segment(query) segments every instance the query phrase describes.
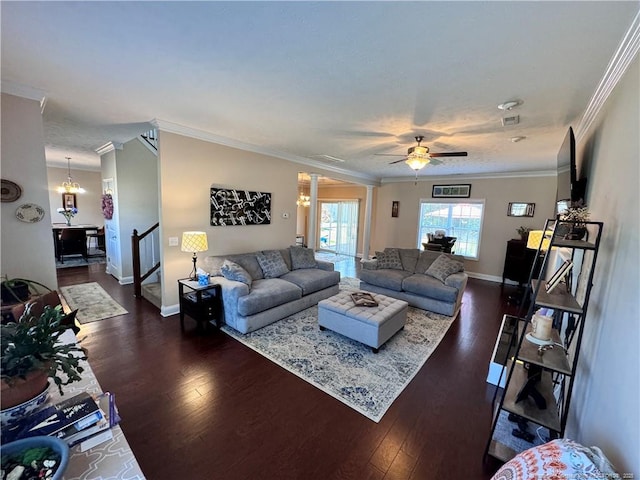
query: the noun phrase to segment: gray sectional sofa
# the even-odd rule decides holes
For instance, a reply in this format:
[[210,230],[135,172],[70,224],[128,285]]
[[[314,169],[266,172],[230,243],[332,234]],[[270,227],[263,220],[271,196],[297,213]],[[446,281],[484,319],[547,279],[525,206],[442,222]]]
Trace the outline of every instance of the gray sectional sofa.
[[211,275],[210,282],[221,284],[224,316],[225,323],[241,333],[251,332],[316,304],[320,301],[339,292],[340,273],[334,270],[333,263],[315,260],[313,250],[302,247],[293,246],[285,249],[219,256],[207,256],[200,266]]
[[421,251],[416,249],[386,248],[384,252],[376,252],[376,259],[362,261],[362,269],[360,273],[360,289],[385,295],[405,301],[412,306],[450,316],[456,316],[460,308],[468,277],[464,270],[464,257],[432,251]]

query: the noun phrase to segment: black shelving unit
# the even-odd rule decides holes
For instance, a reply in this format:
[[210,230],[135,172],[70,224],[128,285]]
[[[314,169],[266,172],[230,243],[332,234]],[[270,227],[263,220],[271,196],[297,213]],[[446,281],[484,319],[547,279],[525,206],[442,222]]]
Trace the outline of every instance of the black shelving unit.
[[[559,438],[564,436],[570,405],[595,268],[603,227],[603,222],[586,222],[588,236],[595,240],[574,240],[561,237],[557,231],[572,231],[578,222],[568,222],[550,219],[545,222],[544,233],[549,242],[546,252],[542,251],[544,243],[539,246],[526,287],[525,296],[529,302],[522,302],[518,317],[522,318],[523,328],[516,329],[519,339],[513,341],[514,349],[509,353],[505,370],[507,374],[504,389],[496,387],[491,431],[484,454],[506,462],[525,449],[544,442],[537,433],[542,426],[548,439]],[[556,249],[563,249],[574,264],[564,284],[560,284],[549,293],[544,278],[552,253]],[[552,347],[532,343],[526,336],[532,329],[531,321],[534,314],[541,308],[553,309]],[[522,439],[522,431],[526,426],[534,438]],[[579,269],[581,278],[573,278],[572,273]],[[527,383],[535,389],[522,391]],[[528,310],[524,316],[524,305],[528,303]]]

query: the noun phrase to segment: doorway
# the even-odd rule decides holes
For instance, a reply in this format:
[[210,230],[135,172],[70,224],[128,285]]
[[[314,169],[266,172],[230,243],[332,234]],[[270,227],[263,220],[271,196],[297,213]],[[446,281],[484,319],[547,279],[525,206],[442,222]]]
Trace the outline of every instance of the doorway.
[[356,256],[359,209],[359,200],[319,200],[319,228],[318,249],[322,251],[343,255]]

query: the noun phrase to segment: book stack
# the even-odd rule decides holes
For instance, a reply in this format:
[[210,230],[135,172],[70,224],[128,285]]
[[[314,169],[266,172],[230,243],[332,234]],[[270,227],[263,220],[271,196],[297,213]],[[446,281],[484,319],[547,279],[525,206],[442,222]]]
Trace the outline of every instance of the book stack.
[[47,435],[56,437],[64,441],[70,446],[80,445],[80,450],[83,452],[103,442],[113,438],[111,428],[119,423],[120,420],[113,393],[107,392],[94,396],[84,392],[50,406],[46,407],[31,414],[24,418],[9,432],[3,432],[3,437],[10,435],[12,440],[41,435]]

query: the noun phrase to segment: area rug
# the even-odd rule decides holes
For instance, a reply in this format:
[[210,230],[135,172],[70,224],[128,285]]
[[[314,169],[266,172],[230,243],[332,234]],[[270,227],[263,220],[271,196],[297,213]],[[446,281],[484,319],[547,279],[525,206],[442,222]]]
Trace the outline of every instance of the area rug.
[[129,313],[119,304],[96,282],[89,282],[60,288],[62,294],[69,306],[73,310],[78,310],[76,317],[80,324],[84,324],[97,321]]
[[[248,334],[244,335],[225,325],[221,330],[285,369],[291,372],[374,421],[378,423],[387,410],[426,362],[448,330],[454,318],[410,307],[405,328],[381,347],[377,355],[369,347],[328,330],[320,331],[317,322],[317,305]],[[340,286],[341,290],[358,290],[358,279],[344,278]]]
[[353,261],[354,257],[346,255],[337,254],[330,252],[315,252],[315,256],[316,260],[329,261],[327,262],[338,263],[344,261]]
[[106,264],[106,257],[104,256],[89,257],[86,259],[80,256],[75,257],[66,257],[64,263],[56,259],[56,269],[69,268],[73,267],[86,266],[96,264]]

